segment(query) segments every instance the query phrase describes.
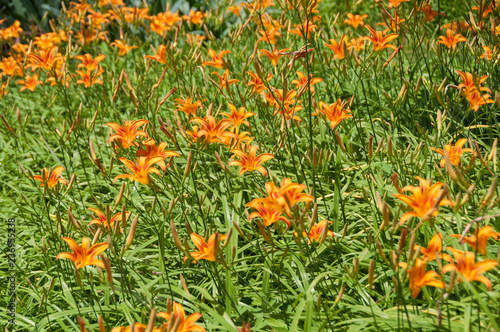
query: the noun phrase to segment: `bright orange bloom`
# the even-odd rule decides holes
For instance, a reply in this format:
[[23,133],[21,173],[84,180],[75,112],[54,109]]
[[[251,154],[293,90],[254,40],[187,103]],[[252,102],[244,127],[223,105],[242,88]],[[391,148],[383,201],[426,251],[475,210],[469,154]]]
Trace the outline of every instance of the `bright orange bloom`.
[[61,183],[68,186],[68,182],[64,179],[59,177],[65,168],[62,166],[56,166],[52,171],[47,168],[42,169],[42,175],[35,175],[34,174],[33,179],[41,182],[41,186],[44,186],[45,181],[46,182],[48,187],[51,188],[55,187],[58,183]]
[[23,33],[24,30],[20,27],[20,23],[17,19],[11,26],[4,29],[0,29],[0,36],[3,40],[7,40],[13,38],[19,38],[21,33]]
[[229,79],[229,76],[230,74],[228,69],[226,69],[221,77],[216,71],[212,72],[212,74],[214,74],[218,77],[219,81],[218,87],[221,89],[225,89],[223,88],[229,89],[229,87],[230,85],[238,82],[240,80],[236,79]]
[[[357,28],[360,26],[364,26],[364,19],[368,17],[368,15],[367,14],[359,15],[354,15],[350,13],[347,14],[348,19],[347,19],[343,22],[345,23],[352,26],[352,27]],[[408,1],[410,0],[405,0]]]
[[227,118],[231,122],[234,127],[239,127],[242,123],[249,127],[249,123],[246,119],[250,117],[255,115],[255,113],[251,112],[245,112],[245,107],[240,107],[238,110],[232,103],[228,103],[229,108],[231,113],[224,112],[220,113],[222,115]]
[[212,66],[216,68],[223,69],[226,65],[225,61],[222,58],[224,55],[229,54],[232,52],[228,50],[223,50],[218,53],[211,49],[208,50],[210,58],[211,56],[211,61],[206,61],[202,63],[202,66]]
[[[420,183],[420,187],[410,186],[405,186],[401,191],[410,191],[414,194],[411,197],[403,194],[394,194],[392,195],[407,204],[407,205],[414,210],[404,213],[400,220],[401,225],[407,220],[413,217],[417,217],[422,218],[427,215],[427,213],[431,211],[442,191],[440,190],[443,185],[441,182],[432,183],[420,177],[416,176]],[[438,206],[454,206],[453,202],[447,199],[442,199]],[[435,217],[439,214],[437,209],[431,213]]]
[[146,55],[144,58],[149,59],[155,60],[161,63],[162,64],[167,65],[167,57],[166,59],[167,48],[163,45],[159,45],[158,49],[154,52],[157,53],[153,56]]
[[274,115],[278,114],[283,117],[284,120],[288,121],[292,119],[296,121],[301,122],[301,118],[295,114],[304,108],[300,105],[297,104],[301,101],[296,101],[295,98],[297,94],[296,90],[292,89],[288,92],[286,96],[283,96],[283,89],[277,89],[273,87],[273,92],[266,93],[265,97],[269,104],[275,107]]
[[[491,237],[497,241],[500,234],[499,232],[495,232],[491,226],[487,225],[479,229],[477,227],[473,236],[465,237],[464,241],[468,244],[475,250],[484,256],[487,256],[487,244],[490,237]],[[461,234],[454,234],[450,236],[457,238],[461,238]]]
[[154,173],[158,175],[162,175],[158,169],[151,167],[155,164],[163,160],[161,157],[148,158],[140,156],[136,165],[136,163],[125,158],[119,158],[120,161],[131,170],[132,174],[121,174],[117,176],[113,179],[113,183],[118,179],[123,178],[127,178],[131,181],[137,181],[143,184],[149,184],[151,180],[149,173]]
[[0,62],[0,70],[2,70],[2,74],[4,75],[11,76],[22,76],[23,72],[22,73],[22,68],[20,67],[18,62],[15,58],[11,57],[3,58]]
[[[91,207],[87,209],[93,212],[97,215],[97,218],[92,219],[89,223],[89,225],[97,224],[99,225],[103,225],[107,230],[111,230],[113,229],[116,222],[121,222],[122,218],[122,214],[121,212],[117,213],[110,218],[109,223],[108,222],[107,217],[105,213],[96,208]],[[126,211],[126,219],[128,219],[130,212]]]
[[392,8],[396,8],[403,2],[407,2],[410,0],[388,0],[389,2],[388,6],[390,10]]
[[353,117],[350,109],[344,109],[345,105],[339,97],[336,102],[331,104],[328,104],[321,101],[319,103],[319,108],[311,115],[319,116],[322,114],[330,121],[330,125],[333,130],[338,125],[344,120]]
[[423,256],[424,261],[431,261],[435,260],[437,255],[439,255],[440,259],[445,260],[451,262],[453,258],[447,254],[441,253],[442,249],[442,233],[437,233],[430,239],[428,243],[427,248],[417,245],[414,246],[414,250],[420,250],[424,257]]
[[390,48],[396,51],[397,47],[391,44],[387,43],[395,39],[400,35],[393,33],[386,35],[386,33],[381,31],[376,31],[368,25],[364,25],[369,31],[371,35],[372,36],[368,36],[364,37],[365,40],[369,40],[373,45],[373,51],[378,51],[386,48]]
[[196,142],[198,138],[198,136],[199,126],[193,125],[192,128],[192,130],[185,130],[186,134],[190,137],[191,137],[193,142]]
[[258,42],[262,41],[267,42],[273,45],[275,45],[277,42],[278,37],[282,37],[281,36],[280,28],[284,26],[281,25],[276,25],[278,26],[270,26],[266,27],[266,30],[259,30],[259,34],[262,36],[256,41]]
[[265,56],[270,60],[274,67],[276,67],[278,64],[279,60],[283,55],[283,53],[289,50],[288,48],[279,50],[275,48],[271,53],[270,51],[265,49],[260,50],[258,51],[262,54],[260,56],[264,55]]
[[256,218],[262,218],[262,224],[266,227],[271,225],[278,221],[281,221],[287,224],[287,229],[291,227],[290,221],[285,217],[284,217],[280,211],[275,209],[268,204],[264,203],[252,203],[251,208],[258,210],[253,212],[249,216],[249,220]]
[[457,43],[467,41],[467,38],[466,38],[460,34],[454,34],[454,33],[451,29],[447,29],[446,34],[447,34],[446,38],[445,36],[441,36],[437,39],[439,39],[438,43],[442,44],[454,50],[457,48]]
[[[146,325],[141,323],[135,322],[133,331],[131,330],[131,326],[124,327],[124,326],[115,327],[110,331],[113,332],[146,332],[147,328],[147,326]],[[153,331],[151,332],[158,332],[160,331],[156,328],[153,328]]]
[[346,35],[343,35],[338,43],[333,38],[328,41],[332,44],[325,43],[324,45],[332,50],[334,54],[334,60],[336,59],[341,60],[345,58],[345,53],[347,37]]
[[[245,144],[243,146],[246,150],[240,149],[234,149],[230,151],[235,155],[231,156],[232,161],[229,162],[228,166],[237,166],[242,167],[238,175],[242,175],[246,172],[250,172],[254,170],[258,171],[265,176],[267,176],[267,172],[265,168],[260,165],[264,162],[273,159],[275,155],[268,153],[264,153],[257,156],[256,153],[258,146],[256,145],[249,146]],[[241,160],[233,160],[237,157]]]
[[495,102],[491,99],[491,95],[487,94],[483,94],[483,95],[477,91],[476,91],[466,97],[469,103],[469,105],[470,109],[475,111],[477,112],[480,106],[487,104],[490,104]]
[[430,5],[427,4],[418,9],[420,11],[425,14],[425,21],[432,21],[437,15],[441,15],[446,16],[445,14],[432,10]]
[[496,46],[494,46],[493,50],[488,46],[483,46],[484,53],[479,57],[482,58],[490,62],[495,54],[495,58],[498,58],[499,54],[498,54]]
[[37,46],[38,49],[42,49],[46,50],[50,49],[55,45],[53,44],[58,44],[62,41],[61,40],[60,36],[56,33],[50,32],[51,33],[46,33],[36,37],[33,44]]
[[[267,90],[265,83],[261,80],[257,74],[249,71],[246,72],[251,76],[253,80],[251,80],[246,84],[249,86],[253,86],[253,90],[251,91],[255,94]],[[273,77],[272,73],[268,73],[266,79],[268,83],[272,78]]]
[[197,332],[205,332],[204,328],[194,323],[203,315],[200,313],[194,313],[190,315],[186,318],[186,315],[183,306],[173,301],[173,312],[160,312],[156,315],[168,321],[162,325],[167,332],[167,328],[172,321],[174,322],[178,321],[180,322],[177,326],[176,332],[188,332],[192,331]]
[[[190,254],[194,260],[195,263],[200,260],[204,259],[210,261],[215,262],[218,260],[217,257],[220,242],[216,243],[217,235],[219,235],[219,241],[223,241],[226,239],[226,235],[222,235],[217,232],[210,236],[207,243],[203,237],[195,233],[191,233],[190,236],[199,251],[195,252],[190,252]],[[185,255],[184,262],[190,258]]]
[[227,11],[231,12],[237,16],[240,17],[240,12],[243,6],[243,4],[239,4],[241,5],[232,5],[228,7]]
[[365,49],[364,42],[365,41],[364,37],[361,36],[361,37],[351,39],[351,41],[346,41],[346,43],[347,49],[351,50],[353,49],[357,51],[359,51]]
[[118,56],[123,56],[127,54],[130,50],[137,48],[137,46],[130,46],[124,43],[124,42],[120,40],[116,40],[109,45],[117,48],[119,52]]
[[295,79],[290,82],[295,85],[297,89],[304,89],[309,85],[311,93],[314,93],[315,90],[313,86],[314,85],[318,83],[323,82],[323,79],[319,78],[313,78],[312,74],[309,75],[309,81],[306,76],[306,75],[299,71],[296,71],[297,77],[298,75],[298,79],[299,80]]
[[421,259],[417,259],[413,266],[408,269],[407,263],[402,262],[398,264],[407,271],[409,279],[409,286],[411,290],[411,294],[412,298],[416,298],[420,292],[422,287],[429,286],[440,288],[444,288],[445,284],[440,280],[438,280],[439,276],[435,271],[426,271],[427,262]]
[[169,29],[165,23],[153,16],[149,26],[149,30],[158,34],[163,37],[165,36],[166,32],[168,32]]
[[217,122],[213,116],[207,116],[204,118],[197,117],[189,121],[194,122],[199,124],[200,128],[197,132],[197,137],[204,137],[204,140],[209,143],[220,142],[222,138],[230,136],[231,137],[238,138],[232,133],[225,130],[231,126],[231,122],[227,119],[223,119]]
[[482,4],[477,0],[476,0],[476,4],[477,3],[481,6],[472,6],[472,8],[471,9],[475,11],[481,11],[482,9],[482,16],[481,14],[482,19],[485,19],[490,13],[498,11],[497,10],[497,5],[495,1],[490,2],[487,6],[486,3],[482,3]]
[[104,54],[98,56],[93,59],[91,55],[89,54],[83,54],[85,55],[80,55],[75,57],[76,59],[81,61],[83,63],[79,63],[77,66],[78,69],[85,68],[89,71],[95,70],[100,68],[99,63],[100,62],[106,57]]
[[98,243],[94,245],[89,248],[89,238],[82,238],[81,246],[78,246],[75,240],[67,237],[62,237],[63,240],[69,245],[73,252],[73,253],[64,252],[57,255],[56,259],[66,258],[73,261],[77,270],[88,265],[93,265],[98,266],[105,269],[105,266],[103,262],[94,258],[96,257],[107,249],[109,245],[107,242]]
[[196,116],[196,111],[197,113],[198,108],[203,108],[201,101],[194,101],[189,97],[184,98],[186,99],[180,98],[175,99],[175,105],[178,111],[184,112],[187,116],[188,115]]
[[104,72],[104,70],[102,69],[95,72],[90,71],[86,71],[76,70],[76,73],[82,77],[75,82],[78,84],[83,84],[85,88],[88,88],[96,84],[104,85],[103,84],[103,83],[99,78]]
[[191,9],[188,15],[185,15],[183,18],[191,23],[195,25],[199,25],[203,24],[203,19],[205,16],[204,12],[198,11],[195,12]]
[[159,21],[166,24],[169,28],[170,29],[174,27],[177,23],[177,22],[182,21],[182,19],[177,12],[173,13],[171,11],[167,11],[163,13],[158,13],[157,17]]
[[53,46],[50,50],[39,50],[39,54],[29,53],[28,58],[34,62],[29,64],[25,67],[31,67],[33,72],[34,71],[39,68],[49,71],[55,67],[60,67],[64,61],[62,56],[57,51],[57,46]]
[[246,144],[250,143],[253,139],[255,137],[251,137],[249,132],[245,131],[240,132],[238,127],[232,127],[230,130],[232,136],[227,136],[223,137],[220,139],[220,143],[225,145],[229,148],[231,149],[236,147],[244,143]]
[[316,16],[311,19],[313,20],[307,20],[305,21],[301,24],[295,24],[293,25],[294,29],[288,31],[288,33],[296,34],[302,38],[304,38],[303,32],[306,32],[306,38],[310,39],[309,38],[310,33],[314,31],[318,26],[313,23],[315,20],[319,20],[319,16]]
[[152,138],[150,138],[141,143],[146,147],[146,150],[142,149],[138,150],[136,155],[146,157],[147,161],[154,158],[159,157],[163,159],[157,162],[160,167],[165,173],[166,167],[164,159],[171,157],[181,157],[177,152],[167,150],[165,151],[163,150],[167,147],[167,143],[162,142],[157,146]]
[[128,148],[132,146],[138,146],[138,144],[135,140],[137,136],[149,137],[145,131],[139,130],[139,126],[140,127],[150,122],[149,121],[142,119],[134,121],[126,120],[123,126],[113,122],[106,123],[106,125],[112,128],[115,132],[115,134],[110,136],[107,142],[118,140],[123,148]]
[[26,89],[27,89],[33,92],[38,85],[43,84],[43,82],[39,80],[38,81],[38,76],[37,74],[33,74],[33,76],[26,75],[24,79],[25,80],[19,80],[15,83],[22,85],[20,89],[21,93],[22,92]]
[[27,53],[29,49],[29,45],[23,44],[19,42],[15,44],[10,47],[10,52],[11,56],[15,58],[18,62],[20,62],[24,61],[24,58]]
[[[333,232],[328,230],[328,224],[332,222],[327,220],[323,220],[319,222],[314,224],[313,224],[308,232],[304,231],[303,236],[308,239],[307,240],[308,244],[312,243],[313,242],[322,242],[326,239],[326,235],[327,236],[335,237]],[[295,231],[292,235],[296,236],[299,234]]]
[[[437,149],[433,147],[429,148],[444,157],[444,151],[445,149],[448,154],[450,160],[450,163],[456,166],[460,166],[460,158],[463,153],[467,152],[474,153],[473,149],[468,148],[462,149],[463,145],[468,142],[468,139],[464,138],[459,140],[453,145],[451,145],[451,141],[446,145],[444,146],[444,150],[443,149]],[[440,167],[441,165],[442,169],[445,165],[445,159],[443,158],[440,163]]]
[[283,213],[283,212],[290,216],[292,208],[296,203],[314,201],[313,197],[302,192],[306,187],[306,185],[294,183],[288,178],[284,178],[281,183],[281,187],[277,187],[274,183],[270,182],[266,183],[265,186],[268,196],[265,198],[256,198],[245,206],[253,207],[257,204],[262,204]]
[[274,6],[274,4],[273,0],[254,0],[248,3],[246,2],[241,3],[252,13],[255,11],[264,10],[269,7]]
[[101,29],[106,25],[110,23],[110,21],[108,18],[112,15],[109,13],[103,13],[99,11],[89,10],[89,14],[87,15],[87,19],[91,22],[90,27],[94,29]]
[[457,70],[456,71],[460,76],[464,82],[458,85],[458,89],[463,88],[463,96],[466,97],[478,91],[481,92],[486,92],[491,93],[490,89],[486,87],[480,87],[488,78],[487,74],[482,76],[483,77],[477,78],[472,73],[467,73]]
[[464,252],[450,247],[447,247],[453,254],[456,260],[456,264],[452,263],[444,266],[441,272],[444,273],[456,270],[460,275],[459,281],[462,281],[462,278],[468,282],[477,281],[484,283],[491,292],[492,286],[490,280],[481,274],[493,268],[499,264],[496,260],[488,259],[484,260],[480,262],[476,262],[474,253],[469,251]]

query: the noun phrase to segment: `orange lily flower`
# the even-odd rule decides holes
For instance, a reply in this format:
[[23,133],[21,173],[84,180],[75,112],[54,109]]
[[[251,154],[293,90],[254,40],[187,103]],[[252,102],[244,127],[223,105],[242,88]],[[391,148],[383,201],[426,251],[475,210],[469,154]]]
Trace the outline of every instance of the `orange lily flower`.
[[283,49],[278,51],[278,50],[276,47],[271,53],[270,51],[265,49],[264,49],[258,51],[262,54],[260,56],[264,55],[265,56],[270,60],[274,67],[275,67],[278,65],[279,59],[283,56],[282,52],[283,53],[289,50],[288,48]]
[[39,50],[39,54],[35,54],[31,53],[28,54],[28,58],[34,62],[25,67],[31,67],[33,72],[34,71],[39,68],[49,71],[55,66],[57,67],[61,66],[63,61],[63,57],[57,51],[58,49],[56,45],[49,50]]
[[240,132],[238,127],[232,127],[230,131],[232,135],[223,137],[220,139],[220,143],[225,145],[230,148],[233,148],[244,143],[250,143],[253,139],[253,137],[251,137],[249,132],[245,131]]
[[267,172],[264,167],[260,166],[264,162],[273,159],[275,155],[268,153],[264,153],[257,156],[256,153],[258,146],[254,145],[250,146],[244,145],[246,151],[243,151],[243,149],[234,149],[230,151],[234,154],[230,159],[234,159],[239,156],[240,160],[233,160],[229,162],[228,166],[237,166],[242,167],[238,175],[242,175],[246,172],[249,172],[254,170],[258,171],[265,176],[267,176]]
[[296,203],[314,201],[313,197],[302,192],[306,187],[306,185],[294,183],[288,178],[284,178],[281,183],[281,187],[277,187],[274,183],[270,182],[266,183],[265,186],[268,196],[265,198],[256,198],[245,206],[253,207],[257,204],[263,204],[282,213],[283,212],[290,216],[291,214],[291,209]]
[[460,34],[454,34],[453,30],[449,29],[447,29],[446,34],[446,38],[445,36],[441,36],[437,39],[439,39],[438,43],[442,44],[454,50],[457,48],[457,43],[467,41],[467,38],[466,38]]
[[[313,224],[308,232],[304,231],[303,234],[304,237],[307,238],[307,243],[310,244],[313,242],[324,242],[327,236],[335,237],[333,232],[328,230],[328,224],[333,222],[327,220],[323,220],[319,222],[314,224]],[[295,231],[292,235],[296,236],[299,234]],[[325,234],[326,231],[326,236]],[[325,236],[324,238],[322,237]]]
[[310,32],[313,32],[318,26],[313,23],[314,21],[320,19],[318,18],[320,17],[316,16],[311,19],[313,20],[307,20],[305,21],[301,24],[295,24],[293,25],[294,29],[287,31],[290,33],[295,34],[301,37],[302,38],[304,38],[303,32],[305,31],[306,33],[306,38],[310,39],[309,38]]
[[369,40],[373,45],[373,51],[378,51],[386,48],[390,48],[396,51],[397,47],[391,44],[387,43],[395,39],[400,35],[393,33],[386,35],[386,33],[381,31],[376,31],[368,25],[364,25],[369,31],[371,35],[372,36],[368,36],[364,37],[365,40]]
[[476,0],[476,4],[477,3],[481,6],[472,6],[472,8],[471,9],[475,11],[481,11],[482,9],[482,16],[481,14],[482,19],[485,19],[490,13],[498,11],[497,10],[497,6],[496,2],[492,2],[487,5],[484,3],[481,4],[481,3]]
[[226,65],[225,61],[222,58],[224,55],[229,54],[232,52],[228,50],[223,50],[218,53],[211,49],[208,50],[210,58],[211,56],[211,61],[206,61],[202,63],[202,66],[212,66],[219,69],[223,69]]
[[305,88],[309,83],[311,93],[314,93],[315,90],[313,86],[314,85],[318,83],[323,82],[323,79],[319,78],[313,78],[312,74],[309,75],[309,81],[306,76],[306,75],[299,71],[295,71],[298,77],[298,81],[297,79],[292,80],[291,83],[296,85],[297,90],[298,89]]
[[383,23],[385,22],[379,23],[376,24],[379,25],[384,26],[387,28],[384,32],[391,30],[395,32],[399,31],[399,25],[407,20],[403,19],[400,19],[400,18],[397,14],[396,10],[395,8],[393,16],[390,18],[389,23],[390,24]]
[[[249,86],[253,86],[253,90],[251,91],[255,94],[267,90],[267,88],[263,81],[261,80],[257,74],[249,71],[246,72],[251,76],[253,80],[251,80],[246,84]],[[267,82],[269,82],[273,76],[272,73],[269,73],[266,78]]]
[[319,107],[312,115],[318,116],[322,114],[330,121],[330,125],[333,130],[338,125],[344,120],[353,117],[350,109],[344,109],[345,105],[343,105],[342,101],[339,97],[336,102],[331,104],[328,104],[321,101],[319,103]]
[[280,28],[284,26],[281,25],[276,25],[278,26],[270,26],[266,27],[266,30],[259,30],[259,34],[262,36],[256,41],[258,42],[262,41],[270,43],[270,44],[275,45],[277,42],[278,37],[282,37],[281,36]]
[[[423,218],[427,213],[431,211],[434,206],[437,199],[441,193],[440,189],[444,184],[440,182],[432,183],[420,177],[416,176],[420,183],[420,187],[410,186],[406,186],[400,191],[410,191],[414,194],[411,197],[403,194],[394,194],[392,195],[407,204],[414,211],[410,211],[403,214],[400,220],[400,225],[404,224],[404,222],[412,217],[416,217]],[[442,199],[439,204],[439,206],[454,206],[453,202],[447,199]],[[437,209],[431,213],[435,217],[439,214]]]
[[442,233],[437,233],[430,239],[428,243],[427,248],[417,245],[414,246],[414,250],[420,250],[420,254],[422,252],[424,261],[432,261],[436,259],[436,254],[442,259],[451,262],[453,258],[447,254],[441,253],[442,249]]
[[161,175],[160,171],[156,168],[152,168],[153,165],[164,160],[160,157],[156,157],[148,159],[141,156],[138,160],[137,165],[136,163],[125,158],[119,158],[120,161],[131,170],[132,174],[121,174],[117,176],[113,179],[113,183],[118,179],[123,178],[127,178],[131,181],[137,181],[143,184],[149,185],[151,179],[149,173],[154,173],[158,175]]
[[195,12],[191,9],[188,15],[185,15],[183,18],[191,23],[195,25],[199,25],[203,24],[203,19],[205,16],[204,12],[198,11]]
[[490,280],[481,274],[493,268],[499,264],[496,260],[488,259],[484,260],[480,262],[476,262],[474,253],[469,251],[464,252],[450,247],[447,247],[453,254],[456,260],[456,264],[454,263],[449,264],[443,267],[441,272],[444,273],[453,271],[457,271],[461,276],[458,281],[462,281],[462,278],[468,282],[477,281],[484,283],[491,292],[492,286]]
[[245,107],[240,107],[238,110],[232,103],[228,103],[229,108],[231,113],[229,113],[225,112],[219,113],[224,116],[231,122],[233,127],[238,127],[242,124],[244,124],[249,127],[249,123],[246,119],[250,117],[255,115],[255,113],[251,112],[245,112]]
[[2,74],[4,75],[11,76],[22,76],[23,72],[16,59],[12,57],[7,57],[9,58],[5,58],[0,61],[0,70],[2,70]]
[[80,55],[75,57],[76,59],[81,61],[82,63],[78,64],[77,67],[78,69],[85,68],[89,71],[95,70],[100,68],[99,63],[100,62],[106,57],[104,54],[98,56],[93,59],[92,58],[90,54],[83,54],[85,55]]
[[169,29],[173,28],[177,23],[177,22],[182,21],[182,19],[177,12],[173,13],[171,11],[167,11],[163,13],[158,13],[157,17],[159,21],[168,25]]
[[347,37],[346,35],[343,35],[338,43],[333,38],[328,41],[332,44],[325,43],[324,45],[329,48],[334,52],[334,60],[336,59],[341,60],[345,58],[345,53]]
[[479,78],[474,78],[474,75],[457,70],[456,72],[459,74],[463,81],[463,83],[458,84],[458,89],[463,88],[463,96],[467,97],[477,91],[482,92],[480,91],[491,93],[490,89],[486,87],[481,87],[482,84],[488,79],[488,75],[484,75]]
[[226,69],[221,77],[216,71],[212,72],[212,74],[214,74],[219,78],[219,82],[218,87],[221,89],[225,88],[228,89],[230,85],[238,82],[240,80],[236,79],[229,79],[229,76],[230,74],[228,69]]
[[130,46],[124,43],[124,42],[120,40],[116,40],[109,45],[117,48],[119,53],[118,54],[119,56],[123,56],[127,54],[130,50],[137,48],[137,46]]
[[240,17],[240,12],[243,6],[243,4],[239,4],[241,5],[232,5],[227,8],[227,11],[231,12],[237,16]]
[[[219,249],[218,247],[220,242],[226,240],[226,235],[222,235],[217,232],[210,236],[207,243],[203,237],[195,233],[191,233],[190,236],[199,251],[195,252],[190,252],[190,254],[194,260],[194,264],[195,263],[200,260],[204,259],[209,261],[216,262],[217,260],[217,256]],[[185,255],[184,262],[190,258]],[[217,237],[219,234],[219,242],[216,244]]]
[[48,187],[51,188],[55,187],[58,183],[61,183],[65,185],[69,185],[68,184],[67,180],[64,179],[59,177],[65,168],[62,166],[58,166],[51,170],[47,168],[42,169],[42,175],[35,175],[34,174],[33,179],[41,182],[41,186],[44,186],[44,182],[46,181]]
[[194,122],[199,124],[200,128],[197,132],[197,137],[204,137],[204,140],[209,143],[220,142],[222,138],[228,136],[236,138],[234,134],[225,130],[232,124],[228,119],[223,119],[217,122],[213,116],[207,116],[204,118],[197,117],[189,121]]
[[162,64],[167,65],[167,60],[166,56],[167,52],[167,48],[163,45],[159,45],[158,49],[156,50],[155,51],[156,54],[152,56],[148,55],[144,56],[144,58],[149,59],[151,59],[157,61]]
[[175,105],[178,111],[184,112],[186,115],[191,116],[189,115],[196,116],[197,109],[199,108],[203,108],[201,101],[194,101],[189,97],[184,98],[186,99],[180,98],[175,99]]
[[103,74],[104,70],[101,69],[96,72],[88,71],[85,72],[78,70],[75,72],[79,74],[81,78],[76,81],[77,84],[83,84],[85,88],[88,88],[96,84],[104,85],[103,84],[103,83],[99,78],[99,76]]
[[169,29],[165,23],[153,16],[149,26],[149,30],[158,34],[163,37],[165,36],[166,32],[168,32]]
[[[463,153],[467,152],[474,153],[473,149],[468,148],[462,149],[463,145],[468,142],[468,139],[464,138],[459,140],[453,145],[451,145],[451,141],[446,145],[444,146],[444,150],[443,149],[437,149],[433,147],[429,148],[444,157],[444,151],[445,149],[448,154],[450,160],[450,163],[456,166],[460,166],[460,158]],[[444,168],[445,164],[445,159],[443,158],[440,163],[440,167]]]
[[[98,224],[98,225],[102,225],[108,230],[109,230],[113,229],[116,222],[121,222],[122,218],[122,214],[121,212],[114,214],[116,215],[111,216],[109,223],[108,222],[106,214],[98,209],[96,208],[90,207],[87,209],[93,212],[97,215],[97,218],[92,219],[89,223],[89,225]],[[130,212],[126,211],[125,213],[126,215],[126,219],[128,219]]]
[[[359,15],[354,15],[350,13],[347,14],[348,19],[344,20],[344,24],[345,23],[352,26],[353,28],[357,28],[360,26],[364,26],[364,19],[368,17],[368,15],[367,14]],[[405,0],[408,1],[410,0]]]
[[132,146],[138,146],[138,144],[135,140],[137,136],[149,137],[145,131],[138,129],[142,126],[150,122],[149,121],[142,119],[134,121],[128,120],[125,121],[123,126],[113,122],[111,122],[105,124],[115,131],[115,134],[110,136],[107,142],[118,140],[123,148],[128,148]]
[[429,286],[440,288],[444,288],[445,284],[440,280],[438,280],[439,276],[435,271],[426,271],[427,262],[419,259],[417,259],[413,266],[408,269],[407,263],[402,262],[398,265],[406,270],[409,278],[409,286],[411,290],[411,294],[412,298],[416,298],[420,292],[422,287]]
[[431,6],[427,4],[418,9],[420,11],[425,14],[425,19],[424,19],[427,23],[427,21],[431,21],[438,15],[447,16],[443,13],[440,13],[431,9]]
[[396,8],[403,2],[407,2],[410,0],[388,0],[389,2],[388,6],[390,10],[392,8]]
[[199,136],[198,137],[199,126],[193,125],[191,129],[193,130],[185,130],[186,134],[190,137],[192,138],[193,142],[196,142]]
[[39,80],[38,81],[38,76],[37,74],[33,74],[33,76],[26,75],[24,79],[25,80],[19,80],[15,83],[22,85],[23,85],[20,89],[21,93],[22,92],[26,89],[27,89],[33,92],[38,85],[43,84],[43,82]]
[[[484,256],[487,256],[487,244],[490,237],[491,237],[497,240],[500,235],[500,232],[495,232],[491,226],[487,225],[479,229],[477,227],[473,236],[465,237],[464,241],[468,244],[475,250]],[[461,238],[461,234],[454,234],[450,236],[457,238]]]
[[346,41],[346,45],[349,50],[355,49],[353,50],[359,51],[365,49],[364,42],[365,41],[364,37],[361,36],[361,37],[351,39],[351,41],[350,42]]
[[155,141],[151,138],[150,138],[141,143],[146,147],[146,150],[142,149],[138,150],[136,155],[145,157],[149,160],[158,157],[163,159],[157,162],[164,173],[166,171],[166,167],[164,159],[171,157],[181,157],[177,152],[166,150],[168,151],[163,151],[167,147],[167,143],[162,142],[156,147]]
[[[280,211],[275,209],[268,204],[264,203],[251,203],[251,208],[258,210],[253,212],[249,216],[249,220],[256,218],[261,218],[264,226],[266,227],[271,225],[278,221],[281,221],[287,224],[287,230],[291,227],[290,221],[285,217],[284,217]],[[246,205],[249,206],[250,203]]]
[[3,40],[7,40],[13,38],[19,38],[21,33],[25,31],[20,27],[20,23],[17,19],[11,26],[0,30],[0,36]]
[[498,58],[498,54],[496,46],[494,46],[493,50],[488,46],[483,46],[484,53],[479,57],[482,58],[488,61],[492,60],[493,56],[494,54],[496,58]]
[[183,306],[173,301],[173,312],[158,312],[157,316],[165,319],[168,323],[165,323],[163,325],[166,329],[170,324],[169,323],[179,321],[177,327],[176,332],[188,332],[192,331],[199,332],[205,332],[206,330],[202,327],[194,323],[203,315],[200,313],[194,313],[190,315],[186,318],[186,315]]
[[283,89],[277,89],[272,87],[274,94],[270,92],[266,93],[265,96],[266,99],[271,106],[275,106],[275,110],[274,115],[279,114],[287,121],[292,119],[296,121],[301,122],[301,118],[295,114],[304,108],[300,105],[296,105],[301,101],[296,102],[295,98],[297,94],[297,91],[293,89],[289,91],[286,96],[283,96]]
[[487,94],[480,95],[482,94],[477,91],[474,91],[473,93],[468,96],[467,97],[467,101],[468,99],[470,109],[475,111],[476,112],[478,111],[479,107],[483,105],[488,104],[494,103],[495,102],[491,99],[491,95]]
[[93,265],[101,267],[103,269],[105,269],[105,264],[101,261],[94,258],[96,257],[107,249],[109,245],[107,242],[98,243],[94,245],[89,248],[89,238],[82,238],[81,246],[78,245],[75,240],[67,237],[62,237],[63,240],[69,245],[73,252],[73,253],[64,252],[57,255],[56,258],[57,259],[65,258],[73,261],[77,270],[88,265]]

